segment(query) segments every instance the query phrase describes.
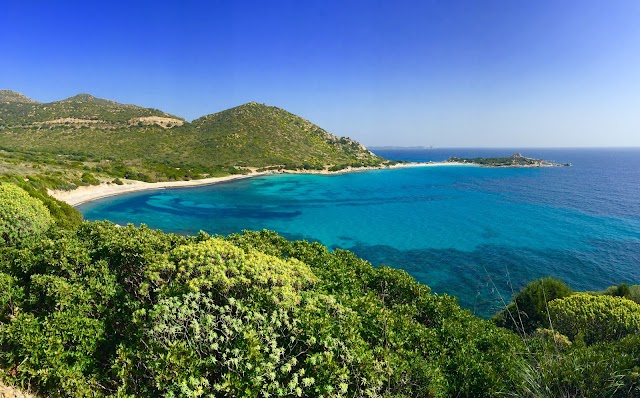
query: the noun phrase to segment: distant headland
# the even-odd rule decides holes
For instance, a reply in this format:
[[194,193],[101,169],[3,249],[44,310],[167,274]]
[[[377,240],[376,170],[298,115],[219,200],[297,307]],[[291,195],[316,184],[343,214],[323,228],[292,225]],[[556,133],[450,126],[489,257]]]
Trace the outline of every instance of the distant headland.
[[484,167],[523,167],[527,168],[542,167],[567,167],[572,165],[569,163],[558,163],[550,161],[526,157],[519,153],[517,153],[509,157],[480,158],[469,158],[451,157],[445,161],[446,163],[469,164],[478,165]]

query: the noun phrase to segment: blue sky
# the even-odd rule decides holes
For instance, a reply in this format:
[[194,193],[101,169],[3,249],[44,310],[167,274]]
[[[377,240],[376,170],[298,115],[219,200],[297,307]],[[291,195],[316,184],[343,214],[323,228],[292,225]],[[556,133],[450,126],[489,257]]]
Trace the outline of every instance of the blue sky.
[[591,0],[537,1],[514,0],[440,1],[153,1],[75,1],[55,2],[0,0],[0,88],[13,89],[45,103],[84,92],[122,102],[157,108],[191,119],[251,101],[278,106],[309,119],[335,134],[349,136],[369,145],[418,145],[448,147],[640,146],[640,2],[636,0],[595,1]]

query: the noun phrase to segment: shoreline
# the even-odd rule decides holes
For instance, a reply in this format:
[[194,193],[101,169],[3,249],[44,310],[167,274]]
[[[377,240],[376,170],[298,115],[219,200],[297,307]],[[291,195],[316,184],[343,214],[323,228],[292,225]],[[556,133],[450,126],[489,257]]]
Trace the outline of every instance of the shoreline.
[[135,180],[121,179],[124,185],[119,185],[112,183],[103,182],[99,185],[80,186],[73,190],[68,191],[62,190],[47,190],[49,195],[74,207],[89,202],[107,197],[130,193],[152,190],[166,189],[185,188],[210,185],[247,178],[269,174],[266,172],[255,172],[250,174],[241,174],[184,181],[169,181],[152,183]]
[[413,162],[411,163],[400,163],[390,166],[368,167],[353,168],[349,167],[339,171],[317,170],[271,170],[258,172],[253,168],[249,174],[241,174],[184,181],[172,181],[151,183],[135,180],[122,179],[124,185],[119,185],[112,183],[103,182],[99,185],[81,186],[69,191],[59,190],[48,190],[49,195],[74,207],[89,202],[107,197],[130,193],[150,190],[184,188],[212,185],[220,183],[261,176],[279,174],[303,174],[326,175],[335,175],[358,172],[414,167],[457,166],[478,166],[472,164],[445,162]]

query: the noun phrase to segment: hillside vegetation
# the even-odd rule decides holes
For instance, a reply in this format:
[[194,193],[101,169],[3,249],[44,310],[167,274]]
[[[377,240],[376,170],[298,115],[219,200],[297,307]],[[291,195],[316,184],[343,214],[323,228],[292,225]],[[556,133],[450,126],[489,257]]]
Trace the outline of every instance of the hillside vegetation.
[[279,108],[255,103],[249,103],[195,120],[190,127],[204,144],[201,156],[205,156],[213,151],[219,155],[217,161],[230,165],[237,165],[238,159],[242,159],[243,165],[252,166],[285,165],[309,165],[315,168],[322,168],[326,165],[376,165],[381,161],[360,144],[345,137],[339,138],[308,121]]
[[84,126],[91,126],[105,128],[111,128],[121,125],[127,125],[138,118],[149,117],[161,117],[173,119],[176,125],[184,123],[184,119],[165,113],[156,109],[145,108],[135,105],[121,104],[113,101],[97,98],[87,94],[81,94],[62,100],[49,103],[38,103],[19,93],[2,89],[0,93],[0,126],[9,127],[23,127],[28,126],[35,127],[65,125]]
[[[329,249],[317,243],[287,240],[272,232],[247,232],[226,237],[180,236],[129,225],[123,228],[107,222],[64,223],[33,198],[10,186],[3,192],[20,198],[27,213],[13,212],[10,201],[0,199],[0,214],[9,214],[5,227],[10,238],[0,241],[0,370],[4,381],[48,396],[191,397],[475,397],[640,397],[640,349],[638,288],[621,285],[598,294],[576,293],[557,280],[545,279],[526,287],[494,321],[480,319],[458,306],[454,297],[437,295],[404,272],[382,266],[377,268],[347,251]],[[12,222],[13,218],[35,221],[33,226]],[[530,317],[538,320],[525,326],[516,320]],[[45,231],[40,220],[54,220]]]
[[0,92],[0,173],[24,176],[34,176],[55,186],[56,179],[65,181],[58,188],[77,186],[82,174],[88,172],[104,178],[125,178],[149,181],[181,180],[248,172],[249,167],[283,169],[316,169],[373,166],[382,164],[384,160],[374,155],[360,144],[347,138],[338,138],[306,120],[276,107],[250,103],[198,119],[192,123],[158,110],[123,104],[82,94],[60,101],[48,103],[37,103],[20,94],[4,90]]
[[10,90],[0,90],[0,103],[10,104],[11,103],[36,103],[38,102],[20,93]]

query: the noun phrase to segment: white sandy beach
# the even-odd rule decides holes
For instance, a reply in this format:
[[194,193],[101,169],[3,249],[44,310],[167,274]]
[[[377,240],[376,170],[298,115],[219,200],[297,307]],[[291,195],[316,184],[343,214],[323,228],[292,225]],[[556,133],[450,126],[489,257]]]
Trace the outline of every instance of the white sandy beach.
[[183,181],[175,181],[150,183],[134,180],[130,180],[122,179],[124,185],[104,182],[99,185],[87,186],[81,186],[71,191],[57,190],[49,190],[48,193],[53,197],[74,206],[97,199],[121,194],[147,190],[190,187],[213,184],[267,174],[266,172],[253,172],[255,173],[244,175],[232,175],[221,177],[215,177],[195,180]]
[[425,163],[400,163],[395,165],[378,167],[347,168],[342,170],[333,172],[326,170],[306,170],[296,171],[284,170],[286,171],[275,170],[258,172],[254,170],[249,174],[224,176],[185,181],[177,181],[150,183],[134,180],[130,180],[122,179],[123,185],[104,182],[99,185],[89,186],[81,186],[71,191],[57,190],[49,190],[48,193],[53,197],[74,206],[90,201],[102,198],[121,194],[141,191],[158,189],[191,187],[215,184],[235,180],[271,174],[319,174],[326,175],[356,172],[371,170],[411,167],[456,166],[470,166],[470,164],[442,162],[430,162]]

